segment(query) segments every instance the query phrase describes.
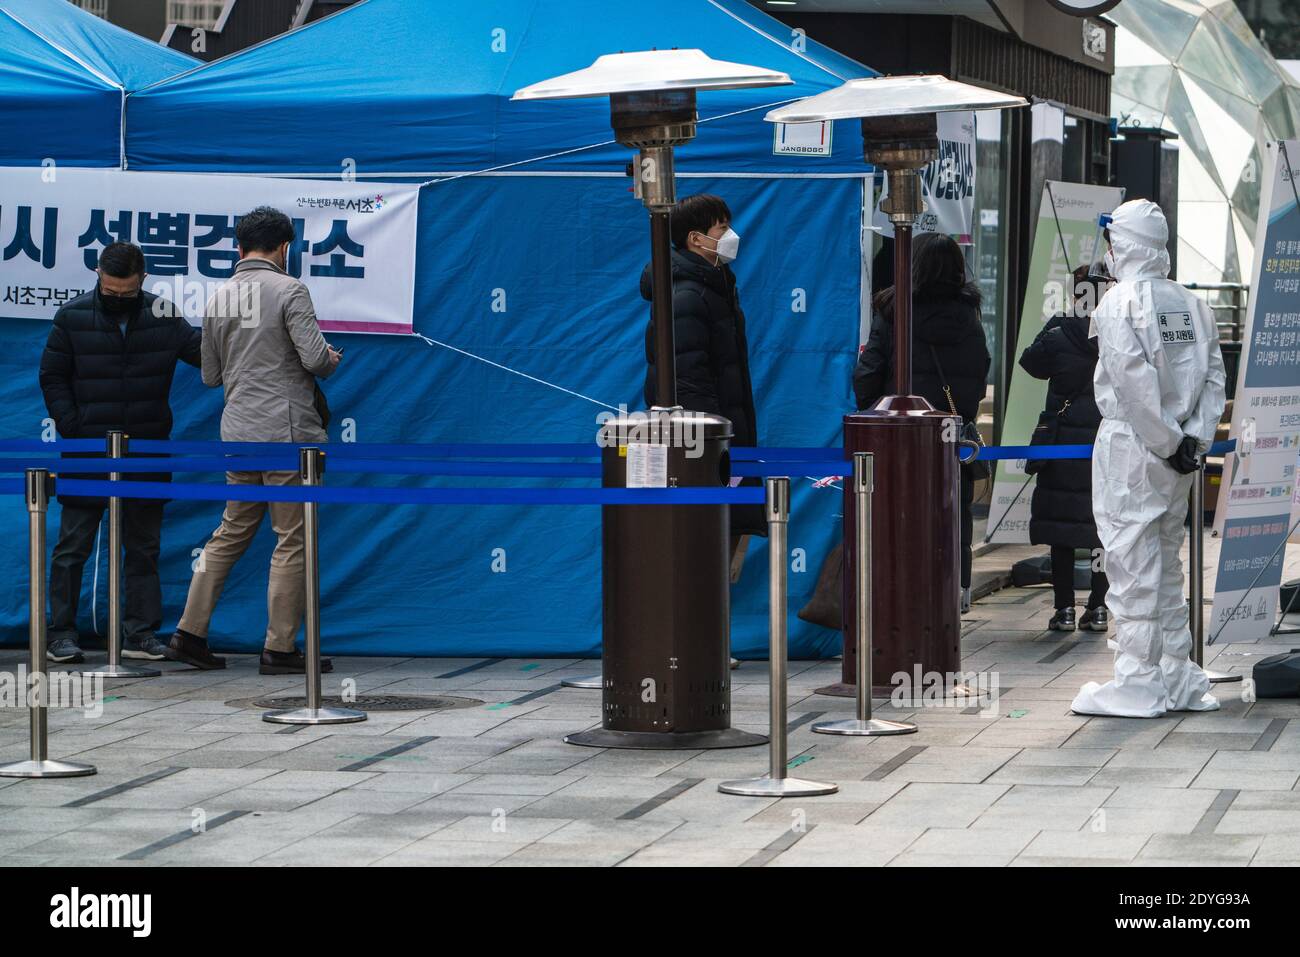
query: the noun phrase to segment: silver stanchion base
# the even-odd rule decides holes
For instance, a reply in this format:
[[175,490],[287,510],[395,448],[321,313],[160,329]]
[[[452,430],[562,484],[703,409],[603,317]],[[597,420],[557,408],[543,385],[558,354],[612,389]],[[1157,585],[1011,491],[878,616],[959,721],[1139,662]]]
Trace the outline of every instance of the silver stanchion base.
[[76,670],[81,675],[87,677],[120,678],[145,678],[161,676],[162,672],[157,669],[121,664],[115,666],[105,663],[105,665]]
[[1224,683],[1239,682],[1243,680],[1242,674],[1225,673],[1209,669],[1203,669],[1211,684]]
[[0,777],[29,778],[57,778],[93,775],[97,773],[96,766],[52,760],[26,760],[0,766]]
[[587,690],[600,690],[603,686],[603,675],[597,674],[598,675],[585,676],[572,678],[562,679],[561,686],[563,687]]
[[821,783],[795,778],[772,779],[768,777],[758,779],[729,781],[719,784],[718,789],[721,793],[736,795],[779,798],[786,797],[801,797],[831,794],[838,792],[838,785]]
[[272,723],[311,725],[353,723],[367,720],[367,712],[337,708],[301,708],[296,709],[265,712],[262,717],[264,721]]
[[851,719],[817,723],[811,726],[811,730],[816,733],[853,736],[882,736],[915,733],[918,729],[915,724],[873,718],[865,721],[856,719]]

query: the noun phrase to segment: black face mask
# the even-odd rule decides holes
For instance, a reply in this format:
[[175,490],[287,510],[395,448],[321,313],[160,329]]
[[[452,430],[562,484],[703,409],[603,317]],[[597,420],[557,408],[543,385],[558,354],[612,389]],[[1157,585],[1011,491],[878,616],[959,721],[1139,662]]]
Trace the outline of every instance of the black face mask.
[[106,313],[117,316],[134,314],[140,307],[142,297],[139,292],[133,296],[119,296],[105,294],[101,289],[97,289],[97,295],[102,308]]

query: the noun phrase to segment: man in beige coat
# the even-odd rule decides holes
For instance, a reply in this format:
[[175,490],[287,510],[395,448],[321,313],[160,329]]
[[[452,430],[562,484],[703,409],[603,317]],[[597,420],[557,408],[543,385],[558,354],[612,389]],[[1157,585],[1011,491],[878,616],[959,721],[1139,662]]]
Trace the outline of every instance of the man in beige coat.
[[[342,356],[321,335],[309,292],[302,282],[286,273],[287,254],[296,237],[290,218],[278,210],[262,206],[241,218],[235,231],[241,257],[232,278],[220,287],[207,305],[203,322],[202,375],[205,385],[225,387],[220,438],[230,442],[270,442],[312,445],[326,442],[327,436],[316,401],[316,378],[332,375]],[[294,644],[305,611],[303,512],[301,503],[228,501],[221,523],[200,554],[183,614],[165,652],[167,657],[203,669],[224,668],[225,660],[212,654],[207,645],[209,622],[231,569],[252,541],[268,508],[279,540],[271,558],[268,591],[268,622],[260,668],[261,674],[299,674],[304,670],[304,657]],[[252,472],[227,472],[228,485],[298,485],[298,471]],[[322,658],[322,671],[332,670],[329,661]]]

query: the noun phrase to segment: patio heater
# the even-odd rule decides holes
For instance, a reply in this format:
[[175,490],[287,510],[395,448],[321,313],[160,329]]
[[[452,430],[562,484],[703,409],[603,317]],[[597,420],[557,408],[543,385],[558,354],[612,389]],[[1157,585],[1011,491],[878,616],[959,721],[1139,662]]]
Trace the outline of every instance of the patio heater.
[[[568,743],[587,746],[650,749],[741,747],[764,743],[765,737],[730,728],[729,609],[729,515],[726,505],[602,507],[602,726],[565,737]],[[536,100],[609,96],[611,124],[617,142],[638,152],[633,166],[635,193],[649,210],[657,405],[649,411],[614,417],[601,426],[602,484],[606,487],[715,487],[728,485],[731,422],[719,416],[683,409],[677,404],[669,220],[675,202],[674,149],[696,136],[696,91],[791,85],[789,75],[753,66],[714,60],[695,48],[604,54],[587,68],[518,89],[512,100]],[[671,438],[686,435],[699,439],[688,448]]]
[[[835,89],[768,112],[766,121],[792,124],[854,118],[860,119],[865,161],[886,173],[889,195],[881,205],[894,227],[894,337],[896,394],[881,398],[870,410],[843,417],[845,459],[860,451],[873,453],[876,465],[872,517],[877,556],[872,580],[874,657],[869,673],[883,676],[882,694],[889,695],[893,675],[940,674],[949,690],[960,667],[960,626],[958,572],[958,428],[953,428],[949,409],[936,409],[923,397],[912,394],[912,321],[911,260],[913,223],[924,210],[921,170],[938,157],[937,114],[941,112],[999,109],[1026,105],[1026,100],[929,74],[852,80]],[[856,607],[855,495],[846,481],[844,497],[844,609]],[[845,615],[842,681],[820,692],[848,696],[855,695],[857,638],[854,617]]]

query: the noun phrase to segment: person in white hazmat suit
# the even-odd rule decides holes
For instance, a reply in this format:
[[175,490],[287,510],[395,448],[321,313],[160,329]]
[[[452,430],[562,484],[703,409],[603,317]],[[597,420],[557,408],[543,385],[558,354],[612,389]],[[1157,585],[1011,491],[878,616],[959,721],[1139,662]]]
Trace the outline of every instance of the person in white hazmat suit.
[[1107,603],[1115,618],[1114,678],[1104,684],[1085,683],[1072,703],[1072,710],[1081,714],[1152,718],[1169,711],[1205,711],[1219,708],[1206,675],[1189,657],[1192,643],[1180,556],[1191,484],[1199,456],[1208,450],[1225,406],[1225,375],[1216,324],[1206,303],[1169,278],[1168,223],[1160,208],[1148,200],[1134,200],[1118,206],[1108,227],[1106,263],[1114,283],[1093,313],[1093,330],[1098,340],[1099,358],[1094,377],[1095,398],[1103,418],[1095,443],[1092,476],[1094,514],[1111,586]]

